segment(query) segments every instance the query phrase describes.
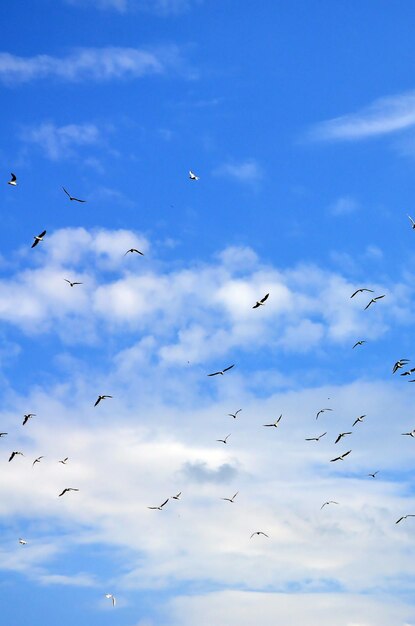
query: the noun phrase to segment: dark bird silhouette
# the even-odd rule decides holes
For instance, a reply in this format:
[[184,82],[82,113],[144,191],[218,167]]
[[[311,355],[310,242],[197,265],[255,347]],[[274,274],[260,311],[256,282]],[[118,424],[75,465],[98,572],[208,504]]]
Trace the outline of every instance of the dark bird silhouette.
[[62,460],[57,461],[62,464],[66,464],[69,459],[69,457],[66,457]]
[[87,201],[80,199],[79,199],[70,195],[68,191],[63,187],[62,188],[67,196],[69,197],[70,201],[75,201],[80,203],[84,203]]
[[415,222],[412,217],[408,215],[408,217],[410,220],[412,225],[412,229],[415,229]]
[[334,501],[327,501],[323,503],[320,510],[324,508],[326,505],[333,504],[339,504],[338,502]]
[[109,395],[99,395],[94,405],[95,408],[102,400],[109,398],[113,398],[113,396]]
[[376,471],[372,473],[370,473],[366,476],[369,476],[373,478],[377,477],[376,476],[379,472],[379,470]]
[[76,285],[80,285],[84,284],[81,282],[73,282],[67,279],[63,279],[68,283],[69,283],[70,287],[74,287]]
[[151,507],[147,507],[148,509],[157,510],[162,510],[162,509],[169,500],[169,498],[168,498],[159,506]]
[[327,434],[327,431],[317,437],[306,438],[305,440],[308,441],[318,441],[324,436]]
[[7,435],[9,434],[5,432],[0,432],[0,438]]
[[16,186],[17,184],[17,179],[15,174],[13,173],[11,173],[11,178],[8,182],[9,185]]
[[230,434],[229,434],[223,439],[219,439],[215,441],[220,442],[221,442],[225,444],[227,443],[227,439],[229,438]]
[[177,493],[175,496],[172,496],[172,499],[179,500],[182,492]]
[[374,291],[370,289],[364,288],[359,288],[349,297],[352,298],[359,293],[365,292],[369,292],[373,293]]
[[371,304],[375,303],[382,298],[386,297],[384,293],[383,295],[381,295],[371,299],[369,303],[368,303],[364,309],[364,310],[368,309]]
[[362,415],[357,418],[352,425],[353,428],[357,423],[364,421],[362,420],[366,417],[366,413],[365,415]]
[[350,450],[335,458],[330,460],[330,462],[334,462],[340,460],[344,460],[345,457],[350,454],[352,450]]
[[8,460],[9,462],[13,460],[13,459],[16,455],[20,455],[24,456],[24,454],[18,451],[13,451],[10,456]]
[[43,457],[44,459],[44,456],[40,456],[36,458],[32,464],[32,468],[36,463],[40,463],[40,461]]
[[194,181],[195,181],[199,180],[199,176],[195,175],[190,169],[189,174],[189,178]]
[[265,302],[268,298],[269,297],[269,293],[268,293],[260,300],[256,301],[255,305],[251,308],[257,308],[265,304]]
[[234,501],[234,500],[238,494],[240,492],[236,492],[232,497],[233,498],[220,498],[220,499],[231,502],[232,504]]
[[140,255],[144,256],[144,253],[135,248],[132,248],[128,250],[127,251],[124,255],[124,256],[128,254],[129,253],[136,253]]
[[414,438],[415,436],[415,429],[409,432],[403,433],[402,434],[402,435],[406,435],[411,437]]
[[277,420],[273,423],[262,425],[265,427],[278,427],[279,423],[280,422],[282,418],[282,413]]
[[320,414],[324,413],[326,411],[331,411],[334,409],[328,408],[324,408],[320,410],[319,410],[316,415],[316,418],[315,419],[317,420]]
[[34,241],[31,247],[32,248],[36,247],[39,243],[39,242],[43,241],[43,239],[46,233],[46,230],[43,230],[38,236],[34,236]]
[[364,345],[367,341],[365,340],[360,340],[358,341],[353,345],[352,349],[356,348],[355,347]]
[[242,409],[237,410],[234,414],[227,414],[230,416],[234,418],[235,419],[238,413],[242,411]]
[[64,495],[66,493],[72,491],[79,491],[79,489],[77,488],[65,488],[59,495],[58,497],[60,497]]
[[415,517],[415,514],[409,514],[405,515],[399,518],[395,523],[396,524],[400,523],[403,520],[409,517]]
[[228,371],[234,367],[236,365],[234,364],[233,364],[224,369],[225,370],[215,372],[207,375],[208,376],[210,377],[218,375],[224,375],[224,373]]
[[30,419],[34,416],[36,416],[36,414],[25,414],[24,417],[24,421],[23,419],[22,425],[25,425],[28,421]]
[[350,431],[348,432],[344,432],[339,434],[335,441],[335,444],[337,444],[343,437],[347,435],[352,434],[352,432]]
[[409,359],[399,359],[394,365],[392,371],[393,375],[397,370],[403,368],[409,361]]
[[261,531],[255,531],[257,532],[253,532],[250,537],[252,539],[253,536],[256,535],[262,535],[268,538],[270,537],[265,533]]

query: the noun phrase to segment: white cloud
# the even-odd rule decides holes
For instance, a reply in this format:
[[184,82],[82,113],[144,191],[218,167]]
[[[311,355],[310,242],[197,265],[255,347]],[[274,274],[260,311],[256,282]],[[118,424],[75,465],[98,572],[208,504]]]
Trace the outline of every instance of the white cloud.
[[130,11],[139,11],[151,13],[162,16],[168,16],[180,13],[189,9],[194,5],[200,4],[202,0],[65,0],[68,4],[84,6],[86,7],[90,6],[99,9],[111,9],[123,13]]
[[333,141],[344,140],[356,140],[379,136],[396,132],[415,126],[415,92],[411,91],[393,96],[378,99],[358,112],[319,123],[309,133],[310,138],[317,140],[329,140]]
[[258,163],[253,158],[239,163],[233,162],[225,163],[213,171],[214,175],[216,175],[234,179],[239,182],[248,183],[253,183],[257,182],[263,178],[263,174],[262,169]]
[[181,65],[180,53],[176,47],[171,46],[153,51],[135,48],[108,47],[104,48],[83,48],[77,50],[65,57],[54,57],[46,54],[29,57],[20,57],[4,52],[0,54],[0,81],[12,85],[38,79],[52,77],[72,82],[91,81],[101,82],[116,79],[132,79],[154,74],[163,74],[170,68],[178,69]]
[[353,198],[349,196],[344,196],[337,199],[329,208],[330,213],[335,216],[348,215],[355,212],[360,208],[358,202]]
[[40,147],[49,159],[54,160],[71,157],[76,153],[75,149],[86,146],[99,145],[102,141],[102,133],[96,125],[87,123],[83,124],[71,124],[58,127],[53,122],[45,122],[36,127],[28,127],[23,130],[21,134],[21,139],[26,143],[35,144]]

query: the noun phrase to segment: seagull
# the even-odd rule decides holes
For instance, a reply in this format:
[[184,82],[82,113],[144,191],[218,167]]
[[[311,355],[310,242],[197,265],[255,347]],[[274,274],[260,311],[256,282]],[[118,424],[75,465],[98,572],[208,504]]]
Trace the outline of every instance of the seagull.
[[340,460],[344,460],[344,458],[348,455],[349,455],[352,450],[350,450],[335,458],[330,460],[330,462],[334,462]]
[[282,413],[277,420],[274,423],[262,425],[265,427],[278,427],[278,425],[282,418]]
[[24,456],[24,454],[18,451],[13,451],[10,456],[9,460],[8,460],[9,462],[13,460],[13,459],[16,455],[20,455]]
[[5,436],[9,433],[4,432],[0,432],[0,438],[3,436]]
[[307,438],[304,440],[309,441],[319,441],[323,436],[327,434],[327,431],[325,432],[319,436],[317,437]]
[[108,599],[112,599],[112,605],[115,606],[116,604],[116,599],[114,595],[112,594],[105,594],[105,597]]
[[94,405],[94,407],[98,405],[99,404],[101,400],[108,398],[113,398],[113,396],[109,395],[99,395]]
[[322,505],[320,510],[324,508],[326,505],[333,504],[339,504],[338,502],[334,501],[327,501],[322,504],[324,505]]
[[229,366],[223,370],[222,371],[218,371],[211,374],[206,375],[210,377],[213,376],[220,375],[224,375],[225,372],[233,368],[235,364],[231,364],[233,365]]
[[356,342],[352,348],[353,349],[358,346],[360,346],[366,343],[368,341],[364,340],[360,340]]
[[408,215],[408,217],[410,220],[412,225],[412,229],[415,229],[415,222],[412,217]]
[[229,438],[230,434],[229,434],[223,439],[216,440],[217,442],[221,442],[225,444],[227,443],[227,439]]
[[35,464],[36,463],[40,463],[40,461],[43,457],[44,459],[44,456],[40,456],[36,458],[32,464],[32,468]]
[[405,376],[410,375],[414,372],[415,372],[415,368],[411,368],[411,369],[400,374],[401,376]]
[[147,507],[148,509],[157,510],[162,510],[162,509],[169,500],[169,498],[168,498],[159,506],[151,507]]
[[136,253],[140,255],[144,256],[144,253],[135,248],[132,248],[128,250],[127,251],[124,255],[124,256],[128,254],[129,253]]
[[406,433],[400,433],[403,435],[407,435],[414,438],[415,436],[415,429],[411,431]]
[[344,432],[339,434],[335,441],[335,444],[339,442],[343,437],[349,434],[352,434],[352,432],[348,431],[350,432]]
[[256,302],[254,306],[251,308],[257,308],[263,305],[268,298],[269,297],[269,293],[267,293],[261,300],[257,301]]
[[16,186],[17,184],[17,179],[15,174],[13,173],[11,173],[11,180],[9,181],[8,182],[9,185]]
[[81,285],[84,283],[80,282],[73,282],[67,279],[65,279],[63,280],[70,284],[70,287],[74,287],[74,285]]
[[175,496],[172,496],[172,499],[179,500],[182,492],[177,493]]
[[66,464],[69,459],[69,457],[66,457],[62,460],[57,461],[62,464]]
[[190,169],[189,173],[189,177],[190,179],[195,181],[199,180],[199,176],[195,175]]
[[356,295],[356,294],[364,292],[369,292],[373,293],[374,291],[370,289],[364,288],[359,288],[349,297],[352,298]]
[[80,203],[84,203],[87,201],[79,199],[75,197],[72,197],[67,190],[63,187],[62,188],[63,190],[68,197],[69,197],[70,201],[76,201]]
[[36,414],[26,414],[25,413],[24,418],[22,425],[25,425],[28,421],[30,419],[34,416],[36,416]]
[[374,303],[375,303],[380,299],[386,296],[385,295],[384,293],[383,295],[381,295],[371,299],[369,303],[368,303],[364,309],[364,310],[368,309],[371,304]]
[[236,496],[238,495],[239,491],[235,493],[232,497],[233,498],[220,498],[220,499],[231,502],[232,503],[233,503]]
[[407,514],[409,515],[405,515],[399,518],[395,523],[397,524],[401,522],[402,520],[407,518],[408,517],[415,517],[415,515],[413,514]]
[[261,531],[257,531],[251,534],[253,535],[250,536],[251,540],[253,536],[256,535],[262,535],[268,538],[269,538],[269,536],[263,532]]
[[43,239],[46,233],[46,230],[45,230],[37,236],[34,236],[34,241],[31,247],[32,248],[36,247],[40,241],[43,241]]
[[28,544],[27,543],[27,541],[25,539],[21,538],[19,538],[19,544],[24,545]]
[[366,476],[369,476],[373,478],[375,478],[377,474],[378,472],[379,474],[379,470],[375,471],[374,473],[370,473]]
[[238,413],[242,411],[242,409],[237,410],[234,414],[227,414],[230,416],[234,418],[235,419]]
[[320,410],[319,410],[316,415],[316,420],[318,419],[319,415],[326,411],[331,411],[334,409],[328,408],[324,408]]
[[59,494],[58,498],[59,497],[63,496],[66,492],[73,491],[79,491],[79,489],[75,488],[66,488]]
[[397,370],[404,367],[409,361],[408,359],[400,359],[394,364],[392,372],[393,374],[396,373]]
[[356,419],[352,425],[353,428],[358,422],[362,422],[363,420],[366,416],[367,415],[362,415],[360,416]]

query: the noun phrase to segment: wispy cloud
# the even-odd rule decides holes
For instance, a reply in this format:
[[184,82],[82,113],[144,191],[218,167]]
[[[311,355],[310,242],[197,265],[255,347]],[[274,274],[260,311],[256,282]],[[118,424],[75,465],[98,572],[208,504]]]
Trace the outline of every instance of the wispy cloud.
[[353,198],[349,196],[344,196],[339,198],[329,207],[329,211],[332,215],[337,216],[347,215],[353,213],[359,209],[359,203]]
[[357,112],[328,120],[318,124],[309,131],[309,139],[330,141],[356,140],[379,136],[395,132],[409,128],[415,125],[415,92],[411,91],[393,96],[380,98]]
[[58,127],[53,122],[45,122],[36,127],[26,128],[21,132],[21,139],[26,143],[30,143],[39,146],[48,158],[55,161],[60,159],[69,157],[74,155],[75,149],[80,147],[96,145],[100,143],[102,139],[102,134],[96,125],[87,123],[83,124],[71,124]]
[[125,13],[128,11],[140,11],[150,13],[164,17],[177,14],[190,9],[192,5],[200,4],[203,0],[65,0],[67,4],[89,7],[105,10],[114,10],[120,13]]
[[170,68],[179,69],[182,65],[179,51],[177,47],[171,46],[151,51],[137,48],[108,47],[102,48],[85,48],[79,49],[64,57],[57,57],[44,54],[31,57],[20,57],[4,52],[0,54],[0,81],[8,85],[27,82],[37,79],[52,77],[73,82],[90,80],[103,82],[113,79],[128,78],[132,79],[154,74],[163,74]]
[[259,164],[254,159],[251,159],[238,163],[234,162],[229,162],[222,165],[213,171],[214,175],[227,177],[245,183],[253,183],[258,181],[263,178],[263,173]]

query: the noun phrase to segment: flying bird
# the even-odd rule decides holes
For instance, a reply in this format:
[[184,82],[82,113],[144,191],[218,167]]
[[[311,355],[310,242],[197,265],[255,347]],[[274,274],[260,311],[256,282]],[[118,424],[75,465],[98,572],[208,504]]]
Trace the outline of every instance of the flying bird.
[[409,432],[403,433],[400,434],[405,435],[406,435],[414,438],[415,436],[415,429]]
[[263,305],[268,298],[269,297],[269,293],[268,293],[260,300],[256,301],[255,305],[251,308],[257,308]]
[[221,371],[219,371],[206,375],[210,377],[218,375],[225,375],[223,374],[233,368],[235,364],[231,364],[233,365],[229,366],[223,370]]
[[22,425],[25,425],[28,421],[30,419],[34,416],[36,416],[36,414],[26,414],[25,413],[24,418]]
[[112,601],[112,606],[114,607],[116,604],[116,599],[114,595],[112,594],[105,594],[105,596],[107,599],[111,599]]
[[345,457],[350,454],[352,450],[350,450],[335,458],[330,460],[330,462],[334,462],[340,460],[344,460]]
[[215,441],[220,442],[221,442],[225,444],[227,443],[227,439],[229,438],[230,434],[229,434],[223,439],[219,439]]
[[230,416],[234,418],[235,419],[238,413],[242,411],[242,409],[237,410],[234,414],[228,414],[228,416]]
[[250,537],[252,539],[253,536],[256,535],[262,535],[268,538],[270,537],[265,533],[261,531],[255,531],[257,532],[253,532]]
[[0,438],[7,435],[9,433],[4,432],[0,432]]
[[70,287],[74,287],[76,285],[80,285],[84,284],[81,282],[73,282],[67,279],[63,279],[68,283],[69,283]]
[[239,493],[238,491],[231,497],[233,498],[220,498],[220,499],[231,502],[232,504],[234,501],[234,500],[238,494]]
[[172,496],[172,499],[179,500],[182,492],[177,493],[175,496]]
[[57,461],[62,464],[66,464],[69,459],[69,457],[66,457],[62,460]]
[[353,428],[358,422],[362,422],[363,420],[366,416],[367,415],[362,415],[360,416],[356,419],[352,425]]
[[32,248],[36,247],[37,246],[39,242],[43,241],[43,239],[46,233],[46,230],[45,230],[37,236],[34,236],[34,241],[31,247]]
[[44,459],[44,456],[40,456],[36,458],[32,464],[32,468],[36,463],[40,463],[40,461],[43,457]]
[[326,411],[331,411],[334,409],[328,408],[324,408],[320,410],[319,410],[316,415],[316,418],[315,419],[317,420],[320,414],[324,413]]
[[324,436],[327,434],[327,431],[317,437],[306,438],[305,440],[308,441],[318,441]]
[[365,292],[369,292],[373,293],[374,291],[370,289],[364,288],[359,288],[349,297],[352,298],[359,293]]
[[75,491],[79,491],[79,489],[75,488],[66,488],[59,494],[58,498],[59,497],[63,496],[66,492]]
[[409,361],[409,359],[399,359],[394,365],[392,371],[393,375],[397,370],[404,367]]
[[129,253],[136,253],[140,255],[144,256],[144,253],[135,248],[132,248],[128,250],[127,251],[124,255],[124,256],[128,254]]
[[28,544],[27,543],[27,541],[25,539],[21,538],[19,538],[19,544],[24,545]]
[[13,451],[10,456],[8,460],[9,462],[12,461],[15,456],[20,455],[24,456],[24,454],[18,451]]
[[352,349],[353,349],[358,346],[361,346],[367,342],[366,340],[361,340],[357,341],[353,346]]
[[412,229],[415,229],[415,222],[412,217],[408,215],[408,217],[410,220],[412,225]]
[[157,510],[162,510],[162,509],[169,500],[169,498],[167,498],[160,506],[148,507],[147,507],[148,509]]
[[70,201],[76,201],[80,203],[84,203],[87,201],[80,199],[79,199],[70,195],[68,191],[63,187],[62,188],[63,190],[68,197],[69,197]]
[[199,176],[195,175],[190,169],[189,173],[189,177],[190,179],[195,181],[199,180]]
[[320,510],[324,508],[326,505],[333,504],[339,504],[338,502],[334,501],[327,501],[323,503]]
[[113,398],[113,396],[109,395],[99,395],[94,405],[95,408],[101,401],[102,400],[109,398]]
[[265,427],[278,427],[278,425],[282,418],[282,413],[277,420],[274,423],[262,425]]
[[384,293],[383,295],[381,295],[371,299],[369,303],[368,303],[364,309],[364,310],[368,309],[371,304],[375,303],[382,298],[386,296],[385,295]]
[[375,471],[374,473],[370,473],[366,476],[369,476],[373,478],[377,477],[376,476],[379,472],[379,470]]
[[8,182],[9,185],[16,186],[17,184],[17,179],[15,174],[13,173],[11,173],[11,178]]
[[397,524],[401,522],[402,520],[407,518],[408,517],[415,517],[415,514],[408,514],[406,515],[405,515],[399,518],[395,523]]
[[337,443],[345,436],[353,433],[350,431],[348,432],[343,432],[339,434],[334,443],[336,444]]

